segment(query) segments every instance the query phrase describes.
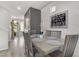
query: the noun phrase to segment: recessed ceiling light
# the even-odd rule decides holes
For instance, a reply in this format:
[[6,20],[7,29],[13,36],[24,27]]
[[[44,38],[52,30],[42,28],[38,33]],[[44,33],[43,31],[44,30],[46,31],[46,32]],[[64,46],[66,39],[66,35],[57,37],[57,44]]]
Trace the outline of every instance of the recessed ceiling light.
[[20,8],[18,5],[17,10],[21,10],[21,6]]
[[55,12],[56,10],[56,6],[53,6],[50,10],[50,12]]

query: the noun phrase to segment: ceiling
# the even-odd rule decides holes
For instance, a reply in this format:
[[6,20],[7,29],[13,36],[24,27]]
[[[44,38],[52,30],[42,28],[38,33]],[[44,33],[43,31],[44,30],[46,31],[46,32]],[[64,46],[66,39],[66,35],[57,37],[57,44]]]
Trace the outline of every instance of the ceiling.
[[[41,9],[51,2],[52,1],[4,1],[6,2],[2,1],[0,3],[0,7],[1,7],[8,11],[11,15],[16,16],[23,16],[28,9],[29,7],[33,7],[39,9]],[[17,7],[21,7],[21,10],[17,10]]]

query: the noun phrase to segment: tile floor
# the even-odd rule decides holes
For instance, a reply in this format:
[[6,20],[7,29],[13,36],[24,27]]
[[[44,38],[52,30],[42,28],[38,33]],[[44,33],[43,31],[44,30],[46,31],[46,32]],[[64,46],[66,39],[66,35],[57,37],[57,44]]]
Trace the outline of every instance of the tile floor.
[[24,52],[24,38],[22,36],[19,40],[16,36],[15,39],[10,41],[9,44],[9,49],[2,51],[0,51],[0,57],[25,57]]

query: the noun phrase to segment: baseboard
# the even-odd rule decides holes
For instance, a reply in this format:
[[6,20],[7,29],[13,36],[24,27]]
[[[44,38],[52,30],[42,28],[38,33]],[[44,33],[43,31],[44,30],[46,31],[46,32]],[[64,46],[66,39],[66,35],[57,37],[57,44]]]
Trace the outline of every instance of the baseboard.
[[5,49],[0,49],[0,51],[8,50],[8,48],[3,48]]

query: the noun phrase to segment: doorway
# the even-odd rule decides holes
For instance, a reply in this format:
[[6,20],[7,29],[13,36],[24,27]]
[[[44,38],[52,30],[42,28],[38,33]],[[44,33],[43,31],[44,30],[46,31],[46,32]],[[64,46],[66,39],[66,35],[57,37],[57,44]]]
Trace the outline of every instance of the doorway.
[[24,29],[24,21],[22,20],[17,21],[19,20],[13,20],[9,23],[11,23],[11,39],[13,39],[17,36],[21,36],[22,33]]

